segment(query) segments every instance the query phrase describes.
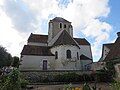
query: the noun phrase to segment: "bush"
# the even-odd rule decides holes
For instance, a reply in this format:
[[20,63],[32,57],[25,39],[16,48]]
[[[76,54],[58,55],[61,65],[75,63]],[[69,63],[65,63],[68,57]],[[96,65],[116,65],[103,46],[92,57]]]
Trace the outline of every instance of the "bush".
[[26,86],[29,82],[28,81],[24,79],[20,79],[21,87],[22,88],[26,88]]
[[120,81],[115,81],[115,82],[110,84],[110,86],[112,89],[113,90],[120,90]]
[[18,69],[14,68],[12,71],[12,73],[11,71],[8,75],[4,77],[3,82],[1,88],[1,90],[20,90],[21,89],[20,82],[20,78],[19,73],[20,73]]
[[75,73],[68,73],[61,75],[57,75],[54,77],[54,81],[59,82],[78,82],[79,75]]
[[107,71],[101,71],[96,74],[97,80],[97,82],[113,82],[113,78],[111,77]]

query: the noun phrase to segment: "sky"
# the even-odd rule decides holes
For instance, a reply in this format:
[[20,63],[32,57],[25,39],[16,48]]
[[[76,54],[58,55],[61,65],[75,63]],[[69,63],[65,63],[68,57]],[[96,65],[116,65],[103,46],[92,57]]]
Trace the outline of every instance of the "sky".
[[62,17],[71,22],[72,22],[74,34],[74,37],[83,38],[85,38],[90,42],[92,51],[93,59],[93,61],[98,61],[101,56],[102,49],[102,45],[105,43],[112,43],[116,40],[117,36],[117,34],[116,33],[120,31],[120,4],[120,0],[0,0],[0,45],[6,48],[8,52],[12,54],[12,56],[20,56],[20,54],[24,45],[27,44],[27,40],[30,34],[30,33],[41,34],[47,34],[48,32],[48,22],[55,17]]

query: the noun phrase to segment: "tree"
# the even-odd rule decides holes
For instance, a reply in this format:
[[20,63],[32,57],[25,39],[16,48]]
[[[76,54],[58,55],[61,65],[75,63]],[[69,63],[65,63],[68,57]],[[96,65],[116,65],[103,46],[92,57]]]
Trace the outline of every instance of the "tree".
[[106,62],[106,67],[109,73],[112,77],[115,77],[116,73],[115,66],[117,63],[120,63],[120,58],[115,58],[117,59],[113,59]]
[[6,80],[3,80],[0,84],[1,84],[0,88],[2,88],[0,90],[21,90],[21,83],[20,78],[21,80],[20,75],[20,73],[18,69],[17,68],[13,68],[13,70],[9,73],[5,79]]
[[20,62],[19,57],[15,56],[14,55],[13,60],[12,66],[15,67],[19,68]]
[[5,66],[10,66],[12,61],[12,57],[10,53],[8,53],[6,49],[4,47],[0,46],[0,68],[3,68]]

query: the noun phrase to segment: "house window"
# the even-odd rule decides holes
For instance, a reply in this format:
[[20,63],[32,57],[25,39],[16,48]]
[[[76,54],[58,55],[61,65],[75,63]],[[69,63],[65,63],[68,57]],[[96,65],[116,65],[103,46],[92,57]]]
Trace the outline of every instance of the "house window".
[[71,57],[71,51],[69,50],[66,51],[67,57],[68,58],[70,59]]
[[62,23],[60,23],[60,28],[62,28]]
[[64,24],[64,28],[66,28],[66,24]]
[[79,61],[79,55],[77,51],[77,58]]
[[55,59],[58,59],[58,52],[56,50],[55,55]]

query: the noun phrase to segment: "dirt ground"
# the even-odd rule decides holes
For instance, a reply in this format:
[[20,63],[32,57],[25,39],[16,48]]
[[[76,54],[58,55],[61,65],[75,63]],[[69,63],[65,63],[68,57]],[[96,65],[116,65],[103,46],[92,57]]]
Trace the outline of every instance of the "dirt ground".
[[[66,85],[29,85],[34,87],[34,89],[31,90],[63,90],[63,87]],[[96,89],[99,90],[112,90],[109,85],[108,83],[98,83],[96,84],[97,88],[103,88],[101,89]],[[83,84],[72,84],[72,87],[75,88],[82,88],[83,86]],[[89,83],[90,87],[94,86],[94,83]]]

